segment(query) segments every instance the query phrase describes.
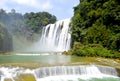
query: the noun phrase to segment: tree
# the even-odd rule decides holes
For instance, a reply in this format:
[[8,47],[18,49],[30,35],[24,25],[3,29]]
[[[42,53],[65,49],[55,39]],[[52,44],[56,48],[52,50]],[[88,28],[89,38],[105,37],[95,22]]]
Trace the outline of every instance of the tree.
[[111,34],[110,30],[105,27],[107,26],[103,25],[99,25],[93,24],[93,26],[89,28],[88,29],[88,30],[86,34],[86,39],[88,42],[89,43],[100,44],[105,47],[109,45],[109,41],[107,40],[110,40]]
[[15,9],[11,9],[11,13],[16,13]]
[[72,23],[71,24],[73,28],[72,29],[72,36],[74,41],[80,42],[84,44],[90,44],[88,43],[96,44],[100,44],[105,47],[109,49],[120,51],[120,47],[116,44],[119,44],[120,42],[119,38],[120,30],[120,4],[118,0],[80,0],[80,4],[75,7],[74,8],[74,15],[72,19]]
[[56,22],[56,17],[55,16],[50,14],[51,13],[45,12],[36,12],[38,13],[30,12],[32,13],[28,13],[24,14],[24,18],[26,23],[26,27],[30,30],[34,30],[32,31],[38,33],[40,29],[41,31],[42,27],[47,25],[51,23],[51,24]]

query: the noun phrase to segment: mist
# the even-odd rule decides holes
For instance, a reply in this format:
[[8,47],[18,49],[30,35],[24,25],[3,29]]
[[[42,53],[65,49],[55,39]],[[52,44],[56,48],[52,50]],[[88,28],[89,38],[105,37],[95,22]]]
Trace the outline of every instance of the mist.
[[4,11],[6,10],[0,9],[0,22],[4,24],[4,26],[12,36],[13,40],[13,46],[14,52],[23,52],[27,51],[27,53],[29,49],[35,42],[36,44],[36,40],[37,42],[39,38],[40,39],[41,32],[43,27],[51,23],[51,24],[55,23],[57,19],[56,18],[55,16],[47,12],[39,12],[35,13],[33,12],[22,14],[15,11],[17,10],[13,9],[9,12]]

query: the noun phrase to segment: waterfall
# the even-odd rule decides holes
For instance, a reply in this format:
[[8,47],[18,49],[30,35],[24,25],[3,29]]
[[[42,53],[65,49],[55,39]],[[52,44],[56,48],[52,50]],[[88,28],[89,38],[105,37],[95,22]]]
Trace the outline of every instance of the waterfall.
[[[35,69],[35,74],[37,78],[42,78],[52,76],[67,75],[77,75],[75,76],[80,75],[86,75],[96,77],[104,77],[105,75],[103,74],[109,74],[110,75],[117,76],[118,74],[115,68],[109,67],[98,66],[92,65],[84,65],[82,66],[63,66],[49,67],[40,68],[36,70]],[[107,70],[108,69],[110,70]]]
[[105,74],[112,75],[113,75],[117,76],[118,74],[115,68],[110,67],[106,66],[102,67],[104,66],[97,66],[100,71]]
[[36,50],[47,52],[57,52],[66,51],[70,49],[71,37],[70,31],[69,33],[71,27],[69,27],[70,21],[70,19],[67,19],[58,21],[54,24],[50,24],[45,27],[43,27],[41,37],[37,43],[32,47]]
[[[115,68],[102,66],[94,65],[82,65],[80,66],[61,66],[47,67],[43,67],[36,69],[32,69],[34,70],[19,68],[20,67],[13,68],[1,67],[0,70],[0,76],[1,80],[0,81],[4,81],[4,78],[11,78],[12,81],[14,81],[13,77],[17,77],[17,75],[27,73],[33,74],[35,76],[36,80],[37,81],[68,81],[70,80],[65,80],[63,79],[72,79],[76,78],[83,79],[100,78],[107,77],[118,78],[117,76],[118,74]],[[79,80],[75,80],[73,81],[77,81]],[[63,80],[60,80],[62,78]],[[68,76],[70,77],[67,77]],[[47,77],[47,80],[46,79]]]

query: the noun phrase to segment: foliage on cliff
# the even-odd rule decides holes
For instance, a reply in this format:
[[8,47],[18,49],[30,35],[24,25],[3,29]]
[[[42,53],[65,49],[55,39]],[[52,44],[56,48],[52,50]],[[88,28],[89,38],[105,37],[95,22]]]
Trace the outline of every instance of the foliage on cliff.
[[13,51],[13,42],[12,44],[13,40],[12,42],[12,37],[5,27],[4,28],[3,24],[0,23],[0,53],[9,52]]
[[50,14],[51,13],[45,12],[40,12],[36,13],[32,12],[30,13],[25,13],[24,17],[26,25],[26,27],[34,32],[38,32],[42,27],[48,25],[48,24],[52,24],[56,22],[56,17],[55,16]]
[[81,43],[85,45],[92,44],[99,44],[105,48],[111,50],[113,50],[120,51],[120,1],[118,0],[80,0],[80,4],[75,7],[74,8],[74,15],[72,19],[72,23],[71,24],[73,28],[72,27],[72,32],[73,42],[77,42]]

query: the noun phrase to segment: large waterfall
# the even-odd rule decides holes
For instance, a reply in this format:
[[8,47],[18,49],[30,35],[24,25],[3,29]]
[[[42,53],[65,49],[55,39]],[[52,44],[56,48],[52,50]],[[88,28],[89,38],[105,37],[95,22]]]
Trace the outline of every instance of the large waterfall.
[[42,32],[41,37],[37,43],[33,46],[33,48],[35,51],[39,51],[43,52],[41,51],[48,52],[57,52],[66,51],[70,49],[71,37],[70,31],[69,33],[71,27],[69,26],[70,22],[70,19],[67,19],[58,21],[54,24],[50,24],[45,27],[44,26]]

